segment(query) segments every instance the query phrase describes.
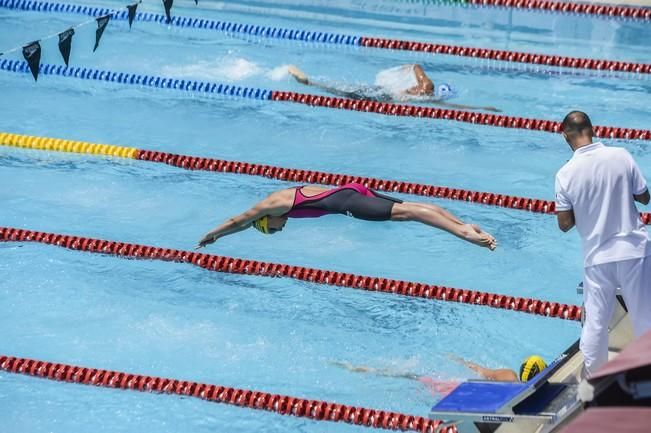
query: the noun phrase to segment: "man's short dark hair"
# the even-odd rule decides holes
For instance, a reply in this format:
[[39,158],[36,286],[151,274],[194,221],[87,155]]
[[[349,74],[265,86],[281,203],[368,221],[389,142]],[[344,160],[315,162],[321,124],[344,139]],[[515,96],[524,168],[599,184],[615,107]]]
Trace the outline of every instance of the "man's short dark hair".
[[566,115],[562,123],[562,130],[569,136],[578,136],[588,134],[592,135],[592,124],[588,115],[583,112],[579,111],[572,111]]

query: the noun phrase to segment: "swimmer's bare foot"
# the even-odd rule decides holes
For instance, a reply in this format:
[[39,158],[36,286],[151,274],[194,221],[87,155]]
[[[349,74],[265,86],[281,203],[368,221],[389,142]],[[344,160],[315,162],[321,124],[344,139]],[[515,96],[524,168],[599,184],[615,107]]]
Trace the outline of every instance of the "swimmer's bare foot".
[[303,84],[308,85],[308,78],[306,74],[295,66],[294,65],[290,65],[289,67],[288,65],[288,73],[294,77],[298,82]]
[[488,233],[480,229],[477,225],[473,224],[465,224],[462,232],[465,239],[470,242],[474,244],[479,246],[489,248],[492,252],[497,246],[497,241]]

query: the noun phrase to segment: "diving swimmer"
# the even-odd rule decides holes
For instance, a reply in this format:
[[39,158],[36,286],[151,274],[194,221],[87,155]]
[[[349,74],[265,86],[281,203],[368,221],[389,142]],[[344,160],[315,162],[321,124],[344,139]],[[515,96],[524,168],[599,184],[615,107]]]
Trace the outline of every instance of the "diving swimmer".
[[351,183],[338,187],[332,188],[310,185],[289,188],[274,192],[245,212],[233,217],[204,235],[196,248],[204,247],[225,236],[239,232],[252,227],[265,234],[272,234],[283,230],[288,218],[315,218],[330,214],[341,214],[368,221],[416,221],[448,232],[464,240],[479,246],[494,250],[497,245],[496,240],[488,233],[480,229],[477,225],[465,223],[449,212],[439,206],[425,203],[407,202],[373,191],[359,183]]
[[[510,369],[490,369],[451,354],[450,359],[463,365],[476,372],[482,379],[491,381],[514,382],[527,382],[537,375],[547,367],[546,363],[539,355],[533,355],[526,358],[520,365],[519,374]],[[349,363],[341,362],[332,362],[333,365],[358,373],[370,373],[380,376],[400,378],[418,381],[424,385],[434,394],[447,394],[451,392],[458,386],[459,382],[453,381],[438,380],[429,376],[425,376],[410,372],[401,372],[388,369],[379,369],[363,366],[354,366]]]
[[449,84],[443,83],[435,85],[426,74],[421,66],[417,64],[407,64],[383,70],[378,73],[373,86],[332,85],[309,78],[305,73],[292,64],[288,68],[289,74],[293,76],[295,80],[302,84],[315,87],[337,96],[360,100],[370,100],[380,102],[398,102],[413,101],[431,103],[452,108],[465,109],[477,109],[495,112],[501,111],[494,107],[480,107],[450,103],[444,100],[454,96],[455,92]]

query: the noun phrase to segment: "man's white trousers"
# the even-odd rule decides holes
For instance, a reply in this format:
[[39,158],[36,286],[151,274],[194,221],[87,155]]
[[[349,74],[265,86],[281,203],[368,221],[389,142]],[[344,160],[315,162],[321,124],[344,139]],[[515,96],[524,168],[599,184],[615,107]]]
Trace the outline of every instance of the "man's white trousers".
[[588,377],[595,373],[608,359],[608,328],[613,312],[616,301],[616,289],[620,288],[633,325],[635,337],[639,337],[651,328],[651,256],[648,257],[595,265],[584,269],[584,299],[585,321],[582,331],[580,347],[585,359],[586,373]]

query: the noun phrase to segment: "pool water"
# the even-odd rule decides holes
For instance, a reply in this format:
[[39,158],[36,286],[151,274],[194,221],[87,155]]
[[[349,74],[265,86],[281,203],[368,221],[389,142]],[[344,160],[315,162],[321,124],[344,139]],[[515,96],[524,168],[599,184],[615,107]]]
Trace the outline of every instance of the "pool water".
[[[491,367],[517,368],[524,357],[535,352],[550,361],[578,338],[581,326],[573,322],[484,307],[416,299],[282,279],[213,273],[184,264],[126,260],[34,244],[0,243],[0,321],[2,354],[251,389],[425,416],[437,398],[416,381],[350,372],[334,364],[342,362],[457,381],[476,376],[449,358],[454,354]],[[308,107],[285,103],[238,99],[42,75],[36,84],[28,74],[0,72],[0,131],[114,144],[200,156],[393,179],[540,198],[552,199],[554,174],[571,155],[561,136],[547,133]],[[135,22],[130,32],[126,22],[111,21],[94,55],[94,24],[79,29],[73,40],[71,65],[301,92],[319,92],[296,83],[283,71],[293,63],[315,77],[342,82],[372,83],[376,71],[403,63],[420,63],[433,79],[451,83],[460,91],[453,103],[498,106],[505,114],[559,120],[572,108],[589,112],[595,124],[639,128],[648,127],[650,80],[640,76],[505,65],[453,57],[267,39]],[[579,304],[575,288],[581,277],[582,257],[577,233],[561,234],[553,216],[396,194],[400,199],[436,203],[494,233],[500,245],[493,253],[415,223],[371,223],[338,216],[290,221],[284,233],[268,237],[252,230],[222,239],[205,250],[210,253]],[[288,183],[258,177],[183,170],[158,164],[113,158],[1,148],[0,155],[1,225],[189,250],[206,231]],[[283,2],[176,2],[172,14],[273,26],[557,54],[647,62],[651,55],[648,24],[525,11],[400,3],[346,1]],[[0,372],[0,423],[6,431],[44,432],[109,431],[199,432],[228,427],[228,431],[362,431],[362,427],[318,422],[190,399],[63,384]],[[0,10],[0,49],[7,49],[86,20],[82,15]],[[651,167],[648,142],[620,140],[607,143],[627,147],[645,172]],[[55,40],[44,41],[42,63],[61,63]],[[163,13],[159,2],[145,2],[139,10]],[[123,6],[123,1],[94,0],[93,6]],[[19,51],[5,57],[20,59]]]

